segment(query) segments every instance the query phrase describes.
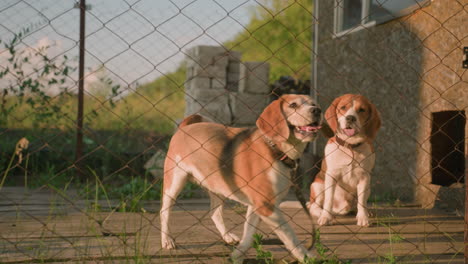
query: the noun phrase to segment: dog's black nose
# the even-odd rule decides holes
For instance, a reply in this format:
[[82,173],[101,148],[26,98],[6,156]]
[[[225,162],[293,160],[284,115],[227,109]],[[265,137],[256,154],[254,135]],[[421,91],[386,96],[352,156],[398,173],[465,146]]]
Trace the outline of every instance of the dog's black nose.
[[356,118],[354,115],[350,115],[346,116],[346,121],[349,122],[356,122],[357,119]]
[[320,108],[316,107],[315,107],[313,108],[312,109],[312,114],[316,116],[319,116],[321,113],[322,112]]

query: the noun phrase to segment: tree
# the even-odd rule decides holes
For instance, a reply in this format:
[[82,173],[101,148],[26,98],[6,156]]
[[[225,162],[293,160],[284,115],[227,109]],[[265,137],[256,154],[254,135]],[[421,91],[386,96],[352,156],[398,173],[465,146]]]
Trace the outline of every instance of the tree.
[[244,31],[240,33],[232,40],[225,43],[226,47],[233,50],[237,50],[243,53],[243,61],[265,61],[269,62],[271,66],[270,75],[270,81],[278,80],[280,76],[289,75],[299,79],[310,79],[310,74],[311,64],[310,60],[312,52],[312,22],[313,4],[312,0],[298,0],[292,1],[276,0],[264,1],[252,9],[252,18]]

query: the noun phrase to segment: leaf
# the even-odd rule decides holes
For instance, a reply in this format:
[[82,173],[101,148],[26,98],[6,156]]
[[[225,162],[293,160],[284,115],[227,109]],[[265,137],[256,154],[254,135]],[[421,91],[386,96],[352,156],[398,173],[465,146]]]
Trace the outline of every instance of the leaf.
[[49,68],[51,67],[47,64],[46,64],[43,69],[43,71],[41,75],[42,76],[49,74],[50,70]]
[[31,86],[31,84],[32,80],[30,79],[26,79],[28,80],[23,81],[22,86],[27,87]]
[[48,82],[49,86],[50,85],[58,83],[57,79],[53,78],[51,78]]
[[13,46],[16,41],[17,41],[18,37],[17,33],[16,35],[15,33],[14,37],[10,43],[11,46]]
[[33,107],[34,107],[36,103],[35,102],[32,98],[27,98],[26,103],[27,103]]
[[114,96],[118,95],[118,90],[119,90],[121,86],[120,85],[116,85],[111,88],[112,92],[113,97]]

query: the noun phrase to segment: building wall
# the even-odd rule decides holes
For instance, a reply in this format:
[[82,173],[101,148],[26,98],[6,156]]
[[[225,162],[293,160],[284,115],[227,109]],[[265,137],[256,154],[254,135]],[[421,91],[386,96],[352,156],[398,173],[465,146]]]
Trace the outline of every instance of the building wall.
[[[397,199],[405,201],[415,200],[425,207],[432,207],[440,187],[430,184],[431,178],[430,156],[431,148],[429,140],[431,129],[431,113],[436,111],[455,110],[468,110],[468,73],[462,67],[462,47],[468,45],[468,16],[467,1],[445,0],[433,0],[430,5],[401,18],[340,37],[333,37],[333,9],[334,1],[321,0],[319,4],[318,79],[318,97],[322,107],[328,106],[335,97],[347,93],[359,93],[365,95],[375,103],[382,116],[383,124],[375,143],[377,159],[373,173],[371,198],[376,200]],[[319,150],[323,149],[325,140],[321,140],[318,145]],[[467,127],[464,132],[468,136]]]

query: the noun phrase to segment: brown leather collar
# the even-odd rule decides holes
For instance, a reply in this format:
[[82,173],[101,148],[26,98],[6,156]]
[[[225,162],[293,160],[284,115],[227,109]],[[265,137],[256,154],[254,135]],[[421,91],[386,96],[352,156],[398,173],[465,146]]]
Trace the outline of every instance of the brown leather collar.
[[293,169],[297,168],[298,164],[299,164],[299,160],[295,160],[290,158],[287,154],[278,149],[275,143],[270,139],[265,136],[263,136],[264,139],[267,144],[272,150],[274,158],[281,161],[282,163],[288,167],[288,168]]
[[344,140],[337,136],[335,136],[335,140],[338,145],[339,143],[339,145],[347,148],[352,149],[356,148],[362,145],[363,144],[362,142],[354,144],[350,144],[348,143]]

